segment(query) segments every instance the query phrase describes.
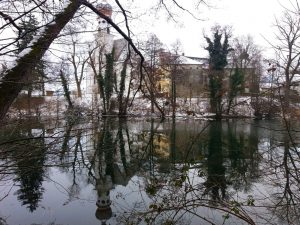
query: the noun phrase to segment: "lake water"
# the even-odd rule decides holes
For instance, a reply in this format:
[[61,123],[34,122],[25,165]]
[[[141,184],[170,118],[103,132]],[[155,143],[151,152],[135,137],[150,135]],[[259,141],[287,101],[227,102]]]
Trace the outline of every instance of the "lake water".
[[300,127],[297,122],[285,123],[275,120],[270,121],[236,120],[218,122],[195,120],[167,120],[163,122],[149,118],[121,120],[111,118],[97,122],[89,122],[83,121],[78,123],[61,121],[16,121],[0,129],[0,225],[45,225],[150,224],[300,224],[300,162],[299,135]]

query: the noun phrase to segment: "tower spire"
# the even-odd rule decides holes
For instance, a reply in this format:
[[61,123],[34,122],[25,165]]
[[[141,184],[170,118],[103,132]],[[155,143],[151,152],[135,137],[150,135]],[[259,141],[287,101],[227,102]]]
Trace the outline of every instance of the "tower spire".
[[[112,7],[109,3],[108,4],[106,0],[101,0],[103,1],[96,6],[97,10],[106,16],[110,18],[111,18],[113,10],[112,11]],[[109,25],[105,19],[99,17],[99,22],[98,20],[99,25],[98,29],[99,31],[103,31],[109,34],[110,33],[109,26]]]

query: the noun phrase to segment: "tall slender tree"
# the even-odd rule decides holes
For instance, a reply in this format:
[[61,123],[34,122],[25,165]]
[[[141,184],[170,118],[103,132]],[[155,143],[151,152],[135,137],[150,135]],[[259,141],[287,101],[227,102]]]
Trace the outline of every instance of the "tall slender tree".
[[[125,85],[126,81],[127,74],[128,64],[130,60],[130,55],[129,53],[126,57],[126,58],[122,65],[122,69],[120,73],[120,78],[118,94],[119,113],[119,116],[125,116],[127,113],[127,109],[129,98],[128,93],[127,92],[127,97],[124,96],[126,87]],[[130,91],[130,86],[129,84],[128,91]]]
[[156,96],[157,90],[156,85],[158,77],[158,69],[160,65],[160,53],[162,49],[163,45],[161,41],[159,39],[155,34],[151,34],[145,44],[145,50],[144,48],[145,53],[146,63],[146,71],[148,75],[148,79],[146,81],[146,85],[148,88],[151,104],[151,113],[154,113],[155,104],[156,100]]
[[230,73],[229,82],[228,100],[227,113],[228,115],[230,112],[231,107],[234,100],[243,89],[244,79],[244,71],[237,67],[236,66],[231,75]]
[[104,93],[106,101],[103,103],[106,104],[106,107],[105,107],[107,111],[106,114],[109,113],[107,114],[111,113],[112,108],[111,107],[111,98],[113,93],[114,77],[115,73],[114,72],[114,52],[115,52],[114,48],[113,48],[111,53],[106,54],[106,64],[104,78],[104,85],[103,90],[104,88]]
[[284,11],[281,17],[276,19],[275,26],[277,30],[275,32],[275,36],[276,40],[274,42],[270,43],[273,47],[275,51],[277,64],[277,70],[281,72],[281,74],[284,79],[284,83],[282,83],[283,88],[284,92],[283,101],[283,113],[287,115],[290,111],[291,88],[295,74],[299,74],[300,70],[300,48],[299,44],[300,38],[300,17],[299,19],[300,8],[299,4],[297,0],[288,2],[292,5],[289,5],[284,6]]
[[[7,71],[1,75],[0,88],[0,121],[4,118],[9,108],[25,85],[30,76],[32,70],[42,58],[53,42],[58,36],[68,22],[72,20],[76,13],[76,18],[81,18],[84,20],[90,20],[90,11],[102,18],[116,30],[129,44],[135,53],[139,56],[140,80],[138,90],[140,90],[145,77],[143,73],[143,67],[144,57],[135,44],[130,36],[131,31],[128,24],[128,12],[119,1],[116,1],[126,23],[126,30],[125,32],[107,16],[98,10],[93,4],[86,0],[53,1],[41,0],[30,1],[18,0],[7,0],[1,5],[0,14],[0,18],[4,20],[5,24],[0,29],[2,33],[12,33],[11,30],[18,30],[17,39],[22,38],[22,30],[17,24],[17,20],[26,18],[30,13],[34,15],[42,15],[38,17],[39,23],[39,34],[34,36],[32,40],[32,46],[23,54],[19,54],[16,63],[7,67]],[[0,40],[1,44],[0,51],[0,55],[9,56],[11,52],[15,50],[11,47],[18,41],[14,38],[6,38]],[[174,0],[167,5],[154,1],[152,5],[156,6],[160,6],[172,15],[173,10],[169,10],[172,5],[183,12],[192,13],[183,5]],[[194,0],[197,7],[201,4],[207,2],[200,0]],[[10,8],[18,8],[19,6],[23,10],[11,11]],[[155,105],[163,115],[163,112],[155,100]],[[85,8],[89,10],[83,10]]]
[[228,27],[222,28],[220,26],[216,26],[212,29],[213,33],[213,41],[209,37],[205,37],[206,41],[207,41],[208,45],[205,49],[209,52],[209,81],[210,99],[210,103],[212,112],[216,115],[216,119],[221,119],[222,115],[222,102],[223,96],[225,92],[223,85],[224,75],[225,77],[224,68],[228,65],[227,57],[229,53],[232,49],[229,44],[230,33]]

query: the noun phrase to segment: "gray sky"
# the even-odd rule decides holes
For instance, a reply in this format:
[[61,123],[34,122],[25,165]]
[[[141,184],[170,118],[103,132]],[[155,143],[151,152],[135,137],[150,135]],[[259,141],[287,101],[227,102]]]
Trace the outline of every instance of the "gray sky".
[[[207,53],[202,49],[205,44],[203,36],[203,31],[209,35],[210,29],[213,25],[217,23],[221,25],[231,25],[233,28],[233,36],[239,36],[249,34],[253,36],[256,43],[261,46],[270,54],[269,45],[264,38],[271,41],[276,29],[273,25],[275,21],[275,16],[279,18],[282,10],[280,3],[287,5],[290,1],[284,0],[211,0],[212,8],[208,8],[204,6],[200,6],[200,11],[195,14],[203,20],[197,20],[185,13],[179,12],[178,22],[177,23],[171,20],[167,21],[165,16],[157,15],[157,18],[153,19],[153,11],[149,11],[149,14],[140,16],[136,26],[133,25],[133,30],[143,32],[146,30],[149,32],[154,32],[161,40],[163,42],[169,45],[174,42],[177,38],[181,40],[186,55],[197,56],[203,56]],[[192,11],[192,5],[186,0],[181,3]],[[143,26],[139,27],[142,22]]]

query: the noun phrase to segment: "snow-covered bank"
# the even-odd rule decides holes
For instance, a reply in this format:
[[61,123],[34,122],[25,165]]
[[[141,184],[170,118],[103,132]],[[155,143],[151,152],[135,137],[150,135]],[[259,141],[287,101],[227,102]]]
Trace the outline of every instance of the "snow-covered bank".
[[[16,102],[10,110],[8,116],[10,118],[28,117],[27,115],[45,117],[61,117],[65,115],[68,107],[63,97],[42,97],[43,101],[36,102],[36,100],[32,99],[30,112],[28,109],[28,105],[26,101],[20,102]],[[178,98],[176,101],[176,118],[191,118],[200,119],[211,118],[215,115],[210,112],[209,98]],[[254,117],[254,110],[252,106],[250,97],[239,97],[234,103],[229,115],[226,114],[226,103],[225,101],[223,107],[224,109],[224,117]],[[127,114],[128,117],[159,117],[161,116],[157,109],[153,114],[151,111],[151,102],[145,98],[136,98],[130,107],[128,107]],[[89,104],[83,101],[77,101],[73,104],[81,111],[83,116],[95,116],[97,117],[101,116],[102,110],[101,103],[93,104]],[[160,98],[158,102],[164,112],[166,117],[171,117],[173,109],[169,100],[165,98]],[[116,108],[111,116],[115,116],[118,114],[117,107]]]

